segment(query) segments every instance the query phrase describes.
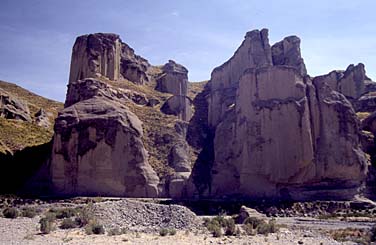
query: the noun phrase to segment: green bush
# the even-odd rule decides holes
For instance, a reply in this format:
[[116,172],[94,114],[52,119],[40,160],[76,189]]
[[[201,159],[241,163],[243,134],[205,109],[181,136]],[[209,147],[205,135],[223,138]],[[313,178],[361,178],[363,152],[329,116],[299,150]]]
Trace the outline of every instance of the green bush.
[[225,220],[225,235],[227,236],[231,236],[235,235],[236,231],[236,228],[234,219],[230,218]]
[[274,233],[277,232],[278,229],[276,225],[275,220],[271,220],[267,223],[265,222],[258,225],[256,229],[258,234],[261,234],[266,235],[270,233]]
[[119,235],[124,234],[119,228],[112,228],[114,229],[110,229],[108,232],[108,235],[111,236],[115,236]]
[[159,235],[161,236],[165,236],[168,235],[169,231],[169,230],[165,228],[161,228],[159,231]]
[[57,209],[55,213],[57,219],[71,218],[72,217],[76,215],[77,211],[76,209],[70,208],[66,208],[62,209]]
[[95,221],[94,221],[90,222],[90,223],[86,225],[85,230],[85,231],[87,235],[96,234],[103,234],[105,233],[105,229],[104,229],[103,225],[100,224]]
[[254,217],[249,217],[245,219],[243,223],[244,224],[248,224],[252,225],[253,229],[255,229],[261,224],[265,223],[266,222],[262,219],[261,219]]
[[37,214],[38,213],[36,209],[31,207],[25,207],[27,208],[23,208],[21,211],[21,216],[24,217],[30,218],[34,218]]
[[173,228],[169,230],[169,235],[174,236],[172,235],[176,235],[176,229]]
[[88,225],[88,224],[94,220],[94,216],[90,208],[91,207],[86,207],[78,209],[76,215],[77,215],[76,219],[76,223],[81,227]]
[[70,229],[75,228],[77,227],[77,223],[73,220],[70,218],[65,218],[61,223],[60,228],[63,229]]
[[214,228],[212,232],[213,237],[221,237],[223,235],[221,227],[217,226],[215,227]]
[[44,218],[41,218],[39,222],[40,224],[40,229],[41,233],[46,234],[50,233],[53,229],[53,221],[46,217],[42,217]]
[[244,223],[243,228],[247,235],[253,236],[256,235],[256,230],[251,223],[246,223],[248,224],[245,224]]
[[11,207],[7,207],[9,208],[5,208],[3,211],[3,215],[5,218],[9,218],[13,219],[18,217],[19,213],[18,209]]

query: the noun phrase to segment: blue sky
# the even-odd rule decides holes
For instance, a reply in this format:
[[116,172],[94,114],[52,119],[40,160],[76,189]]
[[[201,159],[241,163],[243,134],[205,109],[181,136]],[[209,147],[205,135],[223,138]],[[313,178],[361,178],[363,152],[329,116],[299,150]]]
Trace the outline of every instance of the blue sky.
[[98,32],[110,32],[119,34],[124,42],[128,43],[137,53],[148,59],[151,64],[164,64],[170,58],[189,68],[189,80],[198,81],[209,79],[212,69],[226,61],[231,56],[242,41],[246,32],[255,29],[268,28],[270,41],[274,43],[289,35],[298,35],[302,40],[302,52],[309,74],[313,76],[327,73],[335,69],[344,69],[351,63],[365,63],[368,76],[376,80],[376,19],[375,14],[376,0],[317,0],[313,1],[293,0],[258,1],[248,0],[167,1],[161,0],[106,0],[0,0],[0,79],[16,83],[41,95],[64,102],[69,72],[71,50],[77,35]]

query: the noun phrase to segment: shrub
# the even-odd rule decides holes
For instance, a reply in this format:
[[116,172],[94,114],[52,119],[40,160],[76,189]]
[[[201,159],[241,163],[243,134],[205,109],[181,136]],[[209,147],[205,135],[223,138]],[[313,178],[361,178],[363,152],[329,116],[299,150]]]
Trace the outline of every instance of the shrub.
[[77,223],[73,220],[70,218],[65,218],[62,222],[60,226],[61,229],[70,229],[75,228],[77,227]]
[[174,236],[172,235],[176,235],[176,229],[173,228],[169,230],[169,235]]
[[276,223],[274,219],[272,219],[267,223],[265,222],[258,225],[256,229],[257,229],[257,233],[267,235],[265,234],[273,233],[277,232],[278,228],[277,229]]
[[58,209],[56,213],[56,218],[59,219],[70,218],[76,215],[76,209],[70,208],[65,208],[63,209]]
[[33,218],[37,215],[37,210],[35,208],[29,207],[25,207],[27,208],[23,208],[21,212],[21,215],[22,217]]
[[91,210],[90,207],[85,207],[77,210],[77,212],[76,223],[81,227],[85,226],[94,220],[94,215],[93,215]]
[[244,224],[248,224],[252,225],[253,229],[255,229],[261,224],[266,222],[262,219],[261,219],[254,217],[249,217],[245,219],[243,223]]
[[105,233],[105,229],[104,229],[103,225],[100,224],[95,221],[90,222],[87,226],[86,224],[85,231],[87,235],[96,234],[103,234]]
[[41,233],[46,234],[50,233],[52,231],[53,227],[53,221],[52,221],[46,217],[42,217],[44,218],[41,218],[39,222],[40,224],[40,229]]
[[212,232],[213,236],[214,237],[221,237],[223,235],[221,227],[217,226],[215,227],[214,228]]
[[162,236],[166,236],[169,232],[169,230],[165,228],[161,228],[159,231],[159,235]]
[[13,219],[18,217],[19,214],[18,209],[11,207],[9,207],[3,210],[3,214],[5,218],[9,218]]
[[225,220],[225,234],[226,236],[230,236],[235,235],[236,229],[235,223],[234,219],[230,218]]
[[249,223],[246,224],[245,225],[244,223],[243,228],[247,235],[253,236],[256,235],[256,230],[254,227],[253,229],[253,225]]
[[109,236],[118,236],[124,234],[128,233],[126,232],[128,231],[124,228],[121,228],[121,230],[118,228],[114,228],[108,231],[108,233]]

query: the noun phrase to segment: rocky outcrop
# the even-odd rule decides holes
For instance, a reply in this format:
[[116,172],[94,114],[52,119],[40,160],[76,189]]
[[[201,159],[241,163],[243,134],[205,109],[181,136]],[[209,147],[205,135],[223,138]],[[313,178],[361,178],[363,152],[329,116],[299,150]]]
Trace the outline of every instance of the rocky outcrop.
[[191,105],[192,103],[189,97],[185,96],[178,95],[170,97],[166,102],[165,102],[161,108],[161,111],[166,114],[170,115],[174,115],[178,117],[180,119],[184,121],[188,121],[191,119],[192,115],[192,110]]
[[163,72],[157,80],[157,85],[155,89],[162,92],[174,94],[172,95],[187,95],[188,79],[188,70],[183,66],[179,64],[178,64],[172,60],[168,60],[170,61],[164,65],[162,69]]
[[290,36],[285,38],[281,41],[273,45],[271,49],[272,51],[272,55],[273,65],[277,66],[278,65],[283,65],[295,67],[302,76],[307,75],[307,71],[304,62],[303,58],[301,57],[300,44],[300,39],[296,36]]
[[160,110],[166,114],[171,114],[176,116],[180,119],[185,121],[189,121],[192,116],[192,103],[187,95],[188,79],[188,70],[183,66],[169,59],[169,62],[163,66],[163,72],[157,80],[157,85],[155,89],[162,92],[169,93],[173,94],[164,104]]
[[54,192],[60,195],[100,195],[142,197],[156,197],[158,193],[157,187],[159,180],[156,174],[149,164],[147,154],[142,141],[142,123],[124,104],[122,99],[128,97],[119,91],[99,81],[91,79],[87,79],[70,84],[66,101],[66,108],[61,112],[56,120],[51,167],[52,180]]
[[130,48],[127,44],[123,43],[118,35],[107,33],[95,33],[97,34],[84,35],[77,38],[72,51],[72,55],[70,72],[69,83],[72,83],[87,78],[95,78],[104,77],[111,80],[127,79],[137,84],[143,84],[149,81],[147,70],[150,65],[147,61],[141,57],[134,54],[134,50]]
[[48,128],[51,126],[51,122],[49,118],[48,114],[43,108],[39,108],[41,109],[36,113],[35,114],[35,123],[39,126],[43,127]]
[[[292,64],[275,66],[271,63],[270,46],[267,41],[267,30],[249,32],[243,43],[230,60],[218,68],[214,69],[210,82],[209,109],[209,123],[215,132],[214,143],[214,159],[211,172],[212,179],[209,194],[217,197],[227,195],[240,195],[249,197],[305,200],[315,198],[330,198],[347,199],[355,195],[365,179],[366,163],[365,156],[360,147],[359,130],[359,123],[350,103],[343,95],[332,90],[323,79],[316,79],[312,82],[308,77],[303,77],[300,70]],[[297,58],[301,54],[295,54]]]
[[13,119],[31,122],[30,112],[27,104],[24,102],[16,98],[0,88],[0,117],[2,117],[8,119]]
[[209,117],[208,119],[209,125],[214,127],[225,118],[224,116],[234,104],[239,78],[246,69],[258,67],[267,67],[272,66],[272,61],[271,48],[269,44],[268,33],[267,29],[260,30],[262,31],[256,30],[246,33],[245,39],[232,58],[231,58],[221,66],[214,69],[211,75],[211,79],[209,84],[211,92],[209,96]]

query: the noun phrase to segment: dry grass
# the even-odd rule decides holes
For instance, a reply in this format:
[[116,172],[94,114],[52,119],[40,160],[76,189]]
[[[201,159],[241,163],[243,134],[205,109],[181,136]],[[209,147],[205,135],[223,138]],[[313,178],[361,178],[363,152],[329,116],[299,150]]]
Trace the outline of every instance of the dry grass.
[[357,112],[356,114],[360,121],[362,121],[370,115],[372,113],[366,112]]
[[17,150],[20,150],[26,147],[38,145],[46,143],[51,140],[53,133],[53,122],[57,115],[58,111],[63,108],[63,103],[44,98],[33,93],[14,84],[2,81],[0,81],[0,87],[13,96],[22,100],[28,104],[32,119],[37,111],[42,107],[49,115],[50,121],[52,122],[51,127],[47,129],[39,126],[33,123],[25,122],[17,120],[11,120],[0,118],[0,152],[4,153],[8,152],[12,153]]
[[193,100],[196,96],[198,94],[203,91],[204,88],[208,81],[206,80],[207,81],[195,82],[189,82],[188,87],[188,97],[192,99]]

